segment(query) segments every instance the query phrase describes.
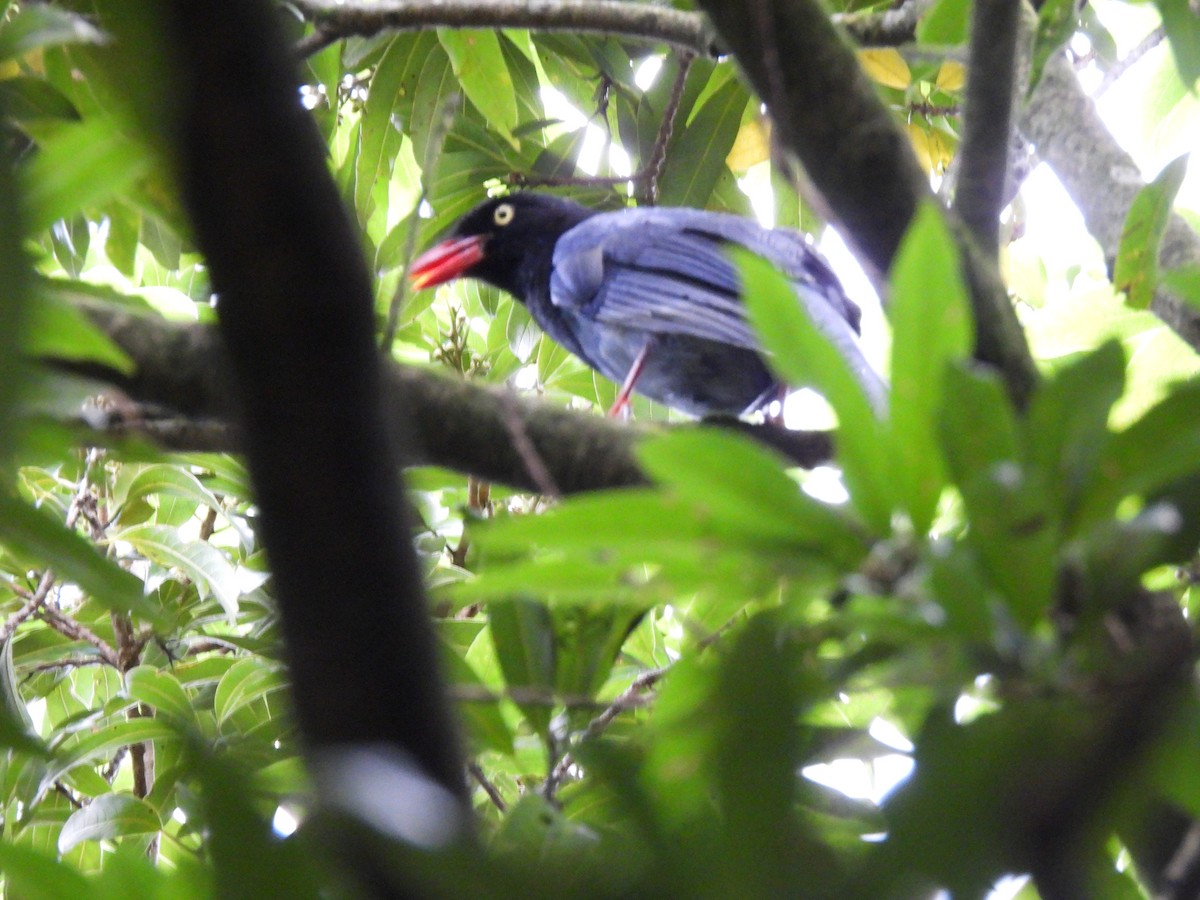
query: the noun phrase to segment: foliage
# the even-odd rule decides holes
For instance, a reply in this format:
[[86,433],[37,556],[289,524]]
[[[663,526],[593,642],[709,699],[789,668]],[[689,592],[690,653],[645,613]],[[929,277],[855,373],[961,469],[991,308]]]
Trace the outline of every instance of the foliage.
[[[1171,198],[1162,186],[1145,195],[1141,241],[1118,263],[1129,306],[1080,273],[1049,272],[1027,247],[1013,245],[1009,271],[1047,377],[1025,413],[1013,409],[995,377],[970,362],[974,330],[951,239],[932,207],[918,215],[889,276],[890,407],[876,411],[773,271],[754,258],[739,259],[754,321],[781,374],[817,386],[836,416],[840,499],[760,446],[716,430],[666,431],[641,443],[638,458],[655,485],[550,501],[429,467],[408,474],[444,665],[470,753],[481,849],[388,847],[386,858],[427,896],[911,897],[939,886],[976,896],[1003,874],[1037,871],[1055,826],[1080,836],[1060,853],[1086,863],[1105,896],[1144,896],[1126,865],[1127,824],[1153,799],[1200,816],[1200,781],[1193,765],[1200,706],[1179,684],[1190,634],[1155,628],[1142,611],[1154,602],[1190,612],[1199,531],[1200,399],[1193,352],[1143,353],[1166,327],[1143,310],[1155,281],[1195,285],[1195,271],[1158,272],[1154,255]],[[208,280],[152,131],[130,111],[129,74],[102,26],[68,4],[0,3],[0,106],[17,185],[2,182],[0,227],[0,617],[0,868],[8,896],[208,896],[235,883],[246,896],[306,896],[350,891],[332,860],[291,719],[275,604],[245,470],[233,455],[167,453],[134,439],[83,449],[78,411],[97,383],[35,366],[40,356],[128,373],[134,364],[72,302],[82,292],[121,307],[185,321],[212,321]],[[328,144],[331,174],[355,215],[374,280],[380,334],[400,294],[392,356],[486,383],[531,385],[545,402],[602,411],[616,390],[538,332],[522,306],[474,283],[403,297],[406,261],[486,195],[534,183],[600,208],[648,199],[750,214],[749,186],[783,224],[821,227],[770,153],[766,125],[730,60],[682,60],[662,47],[591,35],[438,29],[339,40],[307,59],[302,95]],[[934,175],[954,156],[962,71],[949,51],[965,42],[965,2],[940,0],[917,29],[926,53],[911,64],[893,50],[862,58]],[[1160,2],[1180,69],[1195,70],[1194,27]],[[827,785],[831,763],[863,773],[859,797]],[[599,132],[546,112],[551,85]],[[651,171],[672,91],[679,103],[660,171]],[[912,780],[885,799],[885,770],[915,764]],[[666,422],[669,412],[635,399],[635,417]],[[1054,39],[1103,25],[1068,17]]]

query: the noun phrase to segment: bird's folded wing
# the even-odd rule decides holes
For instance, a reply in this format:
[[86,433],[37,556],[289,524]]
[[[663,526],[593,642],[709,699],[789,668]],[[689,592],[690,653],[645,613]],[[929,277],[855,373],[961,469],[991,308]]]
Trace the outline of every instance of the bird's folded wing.
[[798,234],[766,230],[742,218],[698,211],[647,209],[594,216],[564,234],[555,249],[551,286],[551,303],[600,323],[657,333],[680,334],[758,350],[758,340],[746,321],[740,297],[740,279],[723,246],[736,243],[766,257],[792,279],[808,308],[819,317],[846,318],[846,303],[835,281],[827,286],[810,271],[810,258],[817,258]]

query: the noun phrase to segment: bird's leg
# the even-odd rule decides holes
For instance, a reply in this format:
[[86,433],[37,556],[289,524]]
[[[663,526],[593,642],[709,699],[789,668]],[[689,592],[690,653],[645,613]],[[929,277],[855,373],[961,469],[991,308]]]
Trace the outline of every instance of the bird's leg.
[[608,418],[614,418],[627,409],[629,404],[629,398],[637,381],[645,367],[650,352],[656,341],[652,336],[645,343],[632,364],[626,376],[615,401],[608,413]]

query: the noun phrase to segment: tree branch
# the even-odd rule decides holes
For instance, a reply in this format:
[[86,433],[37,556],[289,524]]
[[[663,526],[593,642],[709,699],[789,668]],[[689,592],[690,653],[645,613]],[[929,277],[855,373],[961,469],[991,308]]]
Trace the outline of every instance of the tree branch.
[[657,5],[600,0],[583,3],[572,0],[490,0],[482,3],[477,0],[384,0],[374,3],[356,2],[336,3],[325,0],[290,0],[292,4],[327,37],[370,36],[386,30],[410,30],[437,27],[460,28],[526,28],[544,31],[568,31],[574,33],[598,33],[670,44],[708,56],[716,55],[714,34],[703,18],[695,14]]
[[999,251],[999,218],[1003,207],[1009,147],[1011,140],[1015,61],[1017,53],[1021,0],[975,0],[972,6],[970,48],[963,125],[963,137],[959,152],[959,171],[953,209],[975,238],[982,252],[994,261]]
[[[1036,145],[1039,156],[1052,168],[1083,215],[1088,230],[1100,244],[1111,272],[1129,207],[1144,181],[1135,162],[1108,131],[1093,103],[1084,92],[1064,54],[1057,54],[1048,61],[1041,80],[1019,116],[1019,128]],[[1159,286],[1152,301],[1152,310],[1192,347],[1200,351],[1200,318],[1186,302]],[[1200,262],[1200,238],[1178,215],[1171,215],[1161,246],[1160,263],[1165,269]]]
[[[387,420],[407,420],[410,425],[407,453],[409,463],[437,465],[530,491],[544,491],[543,473],[530,472],[530,453],[513,437],[515,417],[536,459],[545,465],[550,481],[562,494],[647,483],[634,455],[635,444],[652,430],[568,411],[515,396],[503,388],[477,385],[422,368],[391,363],[384,368],[384,409]],[[83,369],[89,375],[107,380],[138,402],[180,411],[190,418],[180,419],[174,411],[164,420],[136,418],[120,420],[108,429],[111,436],[141,435],[173,450],[233,451],[243,446],[240,432],[225,423],[236,408],[226,351],[215,330],[203,326],[174,323],[80,296],[73,303],[136,362],[136,371],[130,376],[93,368]],[[733,421],[713,423],[737,430],[768,445],[799,466],[810,468],[828,461],[833,454],[832,437],[826,432],[797,432]],[[55,362],[57,368],[80,371],[79,365]]]
[[[755,0],[749,6],[729,0],[700,0],[756,90],[767,103],[784,144],[796,153],[811,181],[867,259],[880,273],[887,270],[918,203],[933,199],[928,180],[915,159],[907,138],[880,101],[852,51],[817,0]],[[960,231],[957,235],[977,326],[976,357],[1000,370],[1013,400],[1022,407],[1037,381],[1036,370],[1004,285],[995,266]]]
[[410,828],[427,824],[451,833],[466,820],[447,811],[456,804],[465,813],[466,789],[457,737],[440,677],[437,653],[398,479],[396,444],[407,436],[406,418],[392,420],[393,440],[382,417],[382,378],[375,344],[371,285],[351,221],[327,169],[325,145],[308,113],[296,101],[295,61],[277,26],[274,8],[264,1],[214,5],[206,0],[160,2],[172,68],[171,122],[164,123],[194,233],[221,299],[218,313],[243,425],[245,453],[259,507],[261,536],[272,566],[299,723],[324,801],[359,811],[359,798],[342,789],[338,769],[366,755],[388,759],[399,783],[416,781],[414,767],[429,779],[425,793],[447,802],[415,811]]

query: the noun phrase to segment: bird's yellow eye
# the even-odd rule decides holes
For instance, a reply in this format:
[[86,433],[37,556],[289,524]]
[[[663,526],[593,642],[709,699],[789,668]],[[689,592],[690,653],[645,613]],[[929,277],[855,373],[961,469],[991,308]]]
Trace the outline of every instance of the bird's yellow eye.
[[506,203],[502,203],[495,208],[493,218],[496,225],[503,226],[507,225],[513,220],[515,213],[514,207],[510,204]]

